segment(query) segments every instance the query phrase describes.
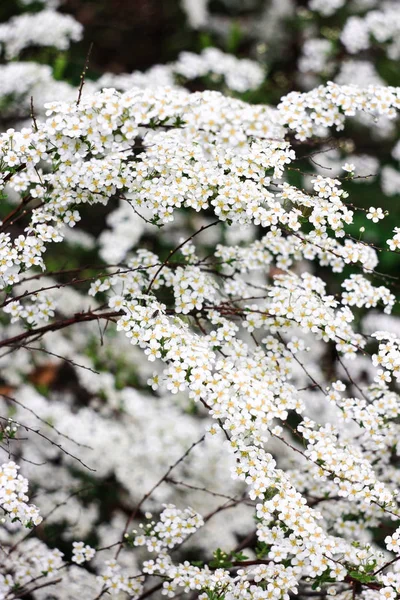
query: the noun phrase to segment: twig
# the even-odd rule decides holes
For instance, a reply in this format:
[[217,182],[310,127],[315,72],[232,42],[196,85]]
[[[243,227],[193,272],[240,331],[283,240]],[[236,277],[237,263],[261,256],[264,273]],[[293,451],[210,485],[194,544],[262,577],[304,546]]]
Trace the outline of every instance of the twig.
[[193,443],[179,459],[173,464],[169,467],[167,471],[149,491],[144,495],[140,501],[136,506],[129,516],[126,522],[122,536],[122,539],[115,558],[117,558],[122,548],[123,543],[130,523],[134,520],[140,509],[143,504],[152,494],[168,477],[172,470],[176,468],[191,452],[195,447],[203,442],[205,438],[205,433],[200,439]]
[[34,112],[33,96],[31,96],[30,99],[30,109],[31,113],[30,115],[32,119],[33,125],[35,132],[39,131],[38,130],[38,127],[36,119]]
[[36,413],[30,408],[26,406],[21,402],[10,396],[0,392],[0,396],[1,396],[7,400],[16,404],[25,410],[29,412],[45,425],[49,427],[54,430],[57,434],[70,441],[79,447],[83,447],[88,449],[92,449],[92,447],[88,445],[78,442],[69,436],[64,434],[53,425],[47,421],[43,419]]
[[[63,506],[65,506],[70,499],[86,491],[91,490],[95,487],[94,486],[90,486],[85,488],[82,488],[72,493],[63,501],[55,505],[42,519],[41,524],[44,524],[53,513],[57,510]],[[8,556],[17,548],[20,543],[25,541],[29,537],[33,534],[34,529],[31,529],[27,534],[16,542],[11,548],[8,553]]]
[[76,105],[77,106],[79,106],[85,81],[86,74],[89,66],[90,58],[93,47],[93,42],[91,42],[89,48],[86,58],[83,70],[80,76],[80,83]]
[[[0,231],[4,231],[8,225],[13,225],[14,221],[10,220],[19,213],[18,212],[32,200],[32,197],[29,195],[21,199],[23,200],[8,214],[3,221],[0,228]],[[5,178],[4,183],[9,179],[17,172],[22,170],[27,165],[21,165],[22,168],[17,168],[15,172],[9,175]]]
[[154,283],[154,282],[163,268],[167,265],[171,257],[196,236],[207,229],[219,223],[219,219],[207,225],[202,227],[189,237],[185,240],[178,246],[170,252],[167,258],[160,266],[153,277],[147,289],[146,294],[150,294],[149,293]]
[[62,578],[58,578],[58,579],[47,582],[41,583],[43,584],[38,585],[31,589],[23,591],[19,593],[14,594],[13,598],[22,598],[22,597],[30,595],[31,593],[43,588],[58,584],[62,581]]
[[145,592],[140,596],[136,599],[139,600],[144,600],[163,587],[163,582],[160,582]]
[[[68,456],[77,461],[85,468],[93,472],[96,472],[96,469],[94,469],[85,464],[81,459],[69,452],[59,444],[52,440],[42,433],[37,429],[32,428],[20,422],[21,421],[14,420],[13,422],[20,427],[30,432],[34,433],[45,440],[52,445],[56,447]],[[0,420],[8,421],[9,420],[5,417],[0,416]]]
[[[238,500],[230,496],[209,490],[206,488],[188,484],[182,481],[177,481],[171,478],[167,477],[165,481],[174,485],[180,486],[189,489],[202,492],[207,493],[212,496],[218,498],[223,498],[229,501],[235,502]],[[248,504],[252,506],[256,506],[252,503]]]

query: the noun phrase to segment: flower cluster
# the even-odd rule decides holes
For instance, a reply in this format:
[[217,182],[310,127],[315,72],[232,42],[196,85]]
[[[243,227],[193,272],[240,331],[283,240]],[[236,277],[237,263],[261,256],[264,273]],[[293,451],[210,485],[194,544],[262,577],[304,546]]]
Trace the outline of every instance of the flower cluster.
[[341,40],[349,53],[354,54],[369,48],[371,44],[371,39],[375,39],[381,44],[390,42],[387,49],[388,55],[392,60],[397,60],[400,55],[400,47],[398,41],[398,34],[400,30],[400,12],[397,2],[388,2],[378,9],[366,13],[364,17],[353,16],[348,19],[341,33]]
[[398,336],[390,332],[378,331],[373,334],[373,337],[379,341],[378,353],[373,355],[372,359],[374,366],[379,367],[385,381],[391,381],[392,376],[398,381],[400,381],[400,340]]
[[180,54],[177,60],[166,65],[157,65],[144,72],[136,71],[130,74],[122,74],[118,75],[104,74],[96,84],[100,90],[105,87],[114,87],[122,91],[127,91],[134,87],[147,88],[158,88],[167,86],[176,87],[180,84],[197,79],[210,79],[215,86],[222,81],[230,90],[240,93],[256,89],[261,85],[265,77],[264,68],[254,60],[237,58],[214,47],[210,47],[197,54],[185,51]]
[[59,13],[51,9],[47,9],[38,13],[30,14],[28,13],[13,17],[9,22],[0,25],[0,44],[3,48],[7,59],[11,59],[16,57],[20,54],[22,50],[31,46],[47,46],[54,47],[60,50],[64,50],[68,48],[71,42],[81,40],[83,29],[82,25],[69,15]]
[[12,462],[1,464],[0,471],[0,506],[7,515],[7,519],[13,522],[18,521],[26,527],[32,527],[39,524],[42,520],[39,514],[38,508],[34,505],[26,504],[29,499],[27,495],[28,487],[28,481],[18,473],[19,466]]
[[[296,577],[300,570],[295,567],[285,567],[280,564],[275,564],[255,566],[250,570],[240,569],[234,577],[230,574],[228,569],[218,568],[214,570],[193,566],[187,562],[177,566],[168,564],[162,557],[157,563],[157,572],[172,579],[163,584],[163,594],[169,597],[175,597],[181,587],[184,592],[197,591],[201,600],[205,600],[214,594],[218,597],[221,593],[226,593],[229,597],[236,598],[240,597],[246,600],[254,600],[262,598],[270,598],[281,597],[287,600],[290,593],[296,593],[298,589]],[[262,591],[261,586],[265,586],[266,590]]]
[[189,80],[209,75],[219,76],[224,78],[227,86],[232,90],[239,92],[244,92],[259,87],[264,79],[264,72],[261,66],[254,61],[247,59],[238,59],[232,55],[227,54],[222,52],[216,48],[206,48],[201,54],[197,55],[187,52],[181,53],[177,62],[173,64],[172,68],[173,72]]
[[[12,301],[5,305],[4,310],[5,314],[10,314],[11,318],[11,323],[15,322],[22,318],[25,322],[31,325],[41,322],[46,322],[55,315],[54,308],[55,308],[55,304],[52,298],[49,294],[39,293],[33,296],[33,302],[25,302],[17,300]],[[8,283],[16,283],[19,277],[15,276],[10,281],[10,277],[6,278]]]
[[320,73],[329,69],[329,57],[331,53],[331,42],[328,40],[311,38],[305,41],[302,50],[302,55],[299,61],[299,70],[304,73],[313,72]]
[[[28,236],[20,236],[13,245],[8,234],[2,234],[4,257],[2,267],[4,283],[8,285],[10,276],[14,279],[20,269],[43,264],[42,257],[47,242],[63,240],[66,225],[73,226],[80,217],[73,207],[82,202],[105,202],[116,193],[127,192],[136,206],[150,210],[155,221],[169,223],[175,209],[184,206],[200,210],[211,206],[220,220],[245,224],[253,222],[267,228],[279,224],[296,232],[300,227],[304,210],[311,209],[310,221],[314,226],[319,245],[333,244],[325,234],[327,225],[339,237],[343,236],[343,224],[352,222],[352,213],[341,200],[347,196],[339,186],[339,181],[319,176],[314,182],[315,198],[287,184],[278,184],[278,192],[268,187],[282,176],[285,167],[295,156],[287,142],[272,141],[267,146],[262,140],[284,133],[273,122],[274,112],[268,108],[257,109],[233,99],[229,100],[216,93],[189,94],[179,91],[137,92],[120,94],[109,90],[82,102],[80,106],[57,104],[48,107],[50,117],[37,133],[26,129],[21,133],[11,131],[3,136],[4,160],[7,169],[19,169],[23,163],[29,165],[29,172],[11,175],[9,184],[18,191],[46,200],[45,206],[33,210],[31,225],[27,230]],[[174,125],[170,131],[146,132],[147,151],[139,155],[137,161],[130,161],[129,141],[138,136],[149,119],[160,123],[161,128],[178,120],[185,126]],[[35,165],[43,158],[58,160],[69,163],[52,176],[44,175],[39,183]],[[357,254],[353,259],[356,244],[348,240],[334,253],[356,263],[362,254],[371,254],[370,248],[364,249],[358,243]],[[104,155],[112,145],[113,136],[121,130],[126,135],[119,151]],[[227,125],[235,113],[241,124],[233,129]],[[101,124],[99,131],[93,131],[90,122],[96,117]],[[286,113],[288,98],[281,103],[281,112]],[[191,127],[197,132],[195,137],[187,138]],[[168,163],[168,169],[162,174],[161,163]],[[217,143],[226,148],[222,154],[217,149]],[[372,268],[370,260],[365,260],[365,268]],[[66,195],[66,186],[70,186],[71,194]],[[285,210],[288,203],[295,208]],[[236,157],[234,148],[241,150]],[[166,102],[170,107],[166,114]]]
[[[352,550],[345,538],[335,538],[331,531],[340,531],[339,515],[312,509],[292,475],[282,470],[264,444],[270,442],[291,448],[293,444],[284,426],[290,414],[300,421],[292,431],[309,480],[327,487],[327,493],[353,503],[358,514],[373,504],[369,524],[387,507],[396,512],[393,489],[374,472],[372,450],[382,444],[389,451],[396,429],[385,431],[384,411],[391,406],[393,420],[397,418],[397,405],[385,386],[378,384],[381,396],[371,397],[372,405],[342,396],[339,384],[326,395],[344,419],[367,431],[370,439],[349,438],[330,424],[320,425],[306,413],[307,406],[296,385],[296,366],[308,361],[306,337],[318,343],[333,341],[340,356],[356,361],[367,340],[353,328],[352,306],[368,307],[383,303],[388,313],[396,300],[387,287],[376,287],[363,275],[347,277],[343,293],[335,297],[327,292],[324,281],[310,273],[296,274],[296,261],[316,259],[340,272],[346,263],[360,265],[367,274],[375,268],[378,260],[374,249],[346,237],[346,227],[354,218],[339,179],[315,176],[306,192],[282,180],[286,168],[296,155],[284,136],[287,128],[272,122],[285,111],[254,107],[212,92],[191,95],[181,90],[133,91],[120,94],[111,89],[82,99],[80,104],[55,103],[48,107],[49,117],[37,130],[10,131],[3,135],[4,182],[16,191],[46,201],[32,210],[32,220],[24,234],[14,239],[3,233],[3,283],[18,289],[23,271],[44,265],[44,250],[49,241],[61,241],[68,226],[79,222],[79,204],[105,203],[116,196],[144,214],[150,223],[168,225],[184,207],[198,213],[210,209],[224,225],[260,226],[268,230],[262,238],[244,247],[217,246],[217,264],[199,259],[194,243],[178,240],[182,261],[162,260],[156,253],[142,248],[128,258],[124,269],[96,278],[89,294],[105,296],[118,329],[154,363],[165,362],[164,368],[152,378],[152,388],[177,393],[186,391],[190,399],[207,410],[216,423],[209,429],[214,434],[218,425],[226,433],[234,460],[232,477],[248,486],[248,496],[256,505],[258,540],[267,545],[267,558],[275,562],[266,576],[268,583],[289,573],[284,589],[293,590],[302,576],[317,577],[329,570],[336,582],[344,581],[348,570],[336,560],[344,553],[351,564],[362,564],[364,554]],[[167,572],[166,593],[171,594],[184,580],[190,589],[217,589],[215,574],[189,564],[189,575],[184,575],[184,565],[170,565],[168,552],[188,539],[202,523],[197,513],[167,505],[158,522],[151,522],[133,542],[159,554],[143,566],[148,574]],[[54,304],[44,289],[33,300],[24,296],[6,303],[5,310],[14,320],[23,317],[31,327],[40,318],[53,318]],[[78,376],[90,393],[110,397],[110,410],[122,406],[128,414],[135,400],[127,394],[116,394],[108,372],[95,379],[86,373]],[[89,446],[94,428],[103,436],[112,436],[123,444],[119,427],[95,418],[89,409],[78,418],[90,426],[83,439]],[[131,579],[114,564],[101,579],[106,589],[129,592]],[[248,589],[249,598],[256,597],[260,589],[246,570],[238,579],[223,575],[221,583],[234,591]],[[285,271],[250,281],[245,274],[258,275],[272,264]],[[103,476],[113,470],[123,481],[127,471],[103,460]],[[76,542],[75,561],[79,563],[87,559],[86,547]],[[37,171],[41,159],[52,165],[53,171]],[[72,432],[77,420],[68,417]],[[62,413],[56,423],[68,422]],[[350,88],[362,98],[366,92]],[[50,303],[47,316],[42,306]],[[252,301],[256,287],[259,298]],[[143,148],[135,149],[138,138]]]
[[268,302],[262,305],[249,306],[246,312],[244,325],[250,332],[267,326],[272,331],[280,330],[284,331],[289,328],[295,323],[305,332],[311,332],[316,337],[335,341],[338,351],[345,353],[347,357],[354,356],[357,349],[364,346],[365,342],[361,336],[353,332],[350,324],[355,317],[346,306],[339,307],[338,302],[331,296],[326,296],[324,283],[316,277],[304,273],[300,278],[292,274],[290,275],[276,275],[275,284],[268,294],[270,298]]
[[[31,96],[33,99],[35,116],[40,117],[45,115],[44,103],[56,100],[76,100],[77,93],[75,88],[66,82],[55,80],[50,66],[31,62],[13,61],[0,65],[0,96],[2,104],[2,111],[3,117],[11,120],[28,118],[30,114]],[[93,83],[86,82],[86,90],[96,91]]]
[[85,545],[84,542],[73,542],[73,548],[72,561],[78,564],[82,564],[85,562],[89,561],[93,558],[95,554],[95,550],[88,545]]
[[318,133],[318,128],[334,127],[339,130],[343,129],[346,116],[353,116],[358,112],[364,112],[375,117],[384,116],[394,120],[400,101],[399,88],[378,86],[369,86],[365,88],[360,88],[352,84],[340,86],[332,82],[328,82],[327,86],[320,86],[307,93],[292,92],[283,98],[278,106],[281,117],[281,123],[295,131],[297,139],[304,140]]
[[136,530],[133,531],[134,537],[133,542],[135,546],[146,546],[149,552],[154,552],[159,553],[164,549],[171,549],[183,542],[185,538],[191,535],[198,529],[204,525],[203,518],[189,507],[182,511],[171,504],[165,505],[158,522],[150,521],[146,526],[142,525],[143,533],[138,535]]
[[394,251],[398,251],[400,248],[400,228],[395,226],[394,230],[394,234],[395,234],[392,239],[387,240],[387,244],[389,245],[390,250]]
[[308,4],[309,9],[317,12],[324,16],[330,16],[338,10],[345,4],[345,0],[330,0],[326,1],[322,0],[310,0]]
[[98,582],[102,585],[102,589],[112,596],[121,597],[121,592],[128,594],[130,599],[135,600],[140,597],[143,591],[144,576],[129,577],[125,570],[114,560],[106,561],[106,567],[103,572],[98,578]]
[[192,28],[196,29],[206,25],[208,17],[208,9],[207,11],[208,0],[182,0],[181,5],[186,14],[189,23]]
[[400,546],[399,542],[400,534],[400,530],[396,528],[396,530],[391,536],[387,536],[385,539],[385,543],[388,550],[396,553],[397,555],[400,551]]
[[377,306],[377,304],[381,302],[384,306],[384,312],[390,314],[397,298],[391,293],[389,289],[384,286],[375,287],[366,278],[359,274],[353,274],[343,282],[342,286],[346,291],[342,293],[342,303],[346,305],[360,307],[364,306],[368,308]]
[[40,579],[51,584],[54,580],[60,569],[63,565],[62,556],[64,554],[57,549],[50,549],[42,542],[37,539],[31,538],[17,545],[14,552],[11,556],[3,555],[2,563],[2,567],[4,575],[0,573],[0,592],[3,598],[13,597],[17,590],[22,588],[29,589],[34,581]]

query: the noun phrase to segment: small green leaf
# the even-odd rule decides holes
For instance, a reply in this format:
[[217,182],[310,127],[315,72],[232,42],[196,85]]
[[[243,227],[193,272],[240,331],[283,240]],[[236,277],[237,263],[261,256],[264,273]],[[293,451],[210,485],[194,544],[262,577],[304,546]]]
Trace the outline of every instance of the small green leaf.
[[375,576],[373,575],[369,575],[366,573],[362,573],[355,571],[350,571],[349,574],[350,577],[362,583],[369,583],[376,580]]

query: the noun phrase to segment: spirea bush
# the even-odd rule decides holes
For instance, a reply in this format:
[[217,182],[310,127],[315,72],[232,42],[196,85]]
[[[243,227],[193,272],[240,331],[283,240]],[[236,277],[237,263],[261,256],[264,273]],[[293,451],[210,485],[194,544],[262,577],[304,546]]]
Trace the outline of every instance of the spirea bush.
[[[400,595],[400,477],[398,444],[400,416],[400,334],[398,280],[385,257],[398,264],[400,227],[381,198],[398,192],[400,88],[379,76],[365,57],[356,68],[347,56],[379,47],[389,61],[396,61],[396,3],[310,1],[306,12],[286,3],[291,26],[280,15],[277,39],[285,41],[286,27],[307,23],[298,58],[296,78],[305,84],[291,89],[275,103],[259,102],[273,65],[209,47],[197,54],[185,51],[172,63],[154,66],[145,73],[104,74],[95,82],[83,75],[79,87],[55,77],[55,66],[38,61],[44,46],[63,51],[84,32],[72,16],[57,11],[59,3],[23,1],[22,12],[0,26],[3,58],[18,57],[34,45],[32,58],[0,64],[0,96],[5,128],[0,135],[1,222],[0,227],[0,511],[0,599],[81,600],[177,597],[204,600],[288,600],[294,597],[393,600]],[[206,4],[182,3],[192,26],[215,34],[214,19]],[[319,34],[337,17],[342,26],[334,42]],[[250,27],[248,36],[260,45],[259,29]],[[384,19],[390,19],[392,33],[383,33]],[[352,68],[363,73],[352,84]],[[370,144],[356,145],[362,135]],[[263,7],[271,14],[276,3]]]

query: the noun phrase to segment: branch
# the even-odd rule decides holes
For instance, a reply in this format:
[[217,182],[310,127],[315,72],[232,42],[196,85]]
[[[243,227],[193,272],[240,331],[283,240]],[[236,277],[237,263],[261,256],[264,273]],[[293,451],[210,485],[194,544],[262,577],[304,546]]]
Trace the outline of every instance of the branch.
[[33,592],[43,588],[58,584],[62,581],[62,578],[58,578],[58,579],[50,581],[51,582],[45,582],[32,588],[28,590],[22,591],[21,592],[14,595],[14,598],[21,598],[29,595]]
[[118,548],[115,559],[117,558],[122,548],[123,543],[130,523],[134,520],[140,509],[143,504],[151,495],[162,483],[166,481],[170,473],[188,456],[195,447],[203,442],[205,438],[205,433],[199,440],[195,441],[177,461],[169,467],[167,471],[149,491],[144,495],[140,501],[136,506],[129,516],[126,522],[119,548]]
[[161,271],[168,263],[171,257],[183,247],[187,243],[193,239],[196,236],[205,230],[219,223],[221,221],[217,220],[207,225],[202,227],[188,238],[185,240],[178,246],[170,252],[167,258],[161,265],[153,277],[147,289],[146,294],[150,294],[149,293],[154,283],[154,282]]
[[0,341],[0,347],[4,347],[17,345],[17,347],[22,344],[19,343],[33,337],[42,337],[45,333],[57,331],[65,328],[77,323],[88,322],[101,319],[112,319],[120,315],[120,311],[115,311],[97,314],[92,311],[87,312],[77,313],[74,316],[69,318],[60,320],[44,326],[30,330],[5,340]]

